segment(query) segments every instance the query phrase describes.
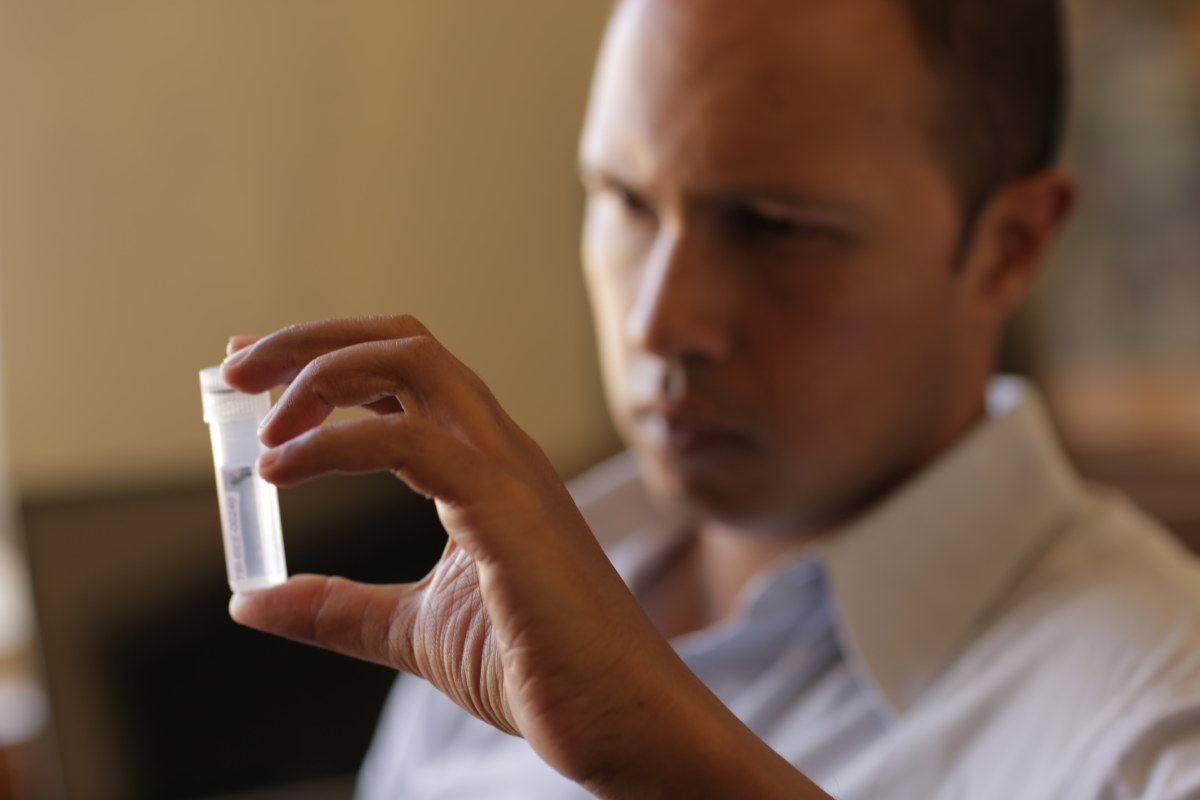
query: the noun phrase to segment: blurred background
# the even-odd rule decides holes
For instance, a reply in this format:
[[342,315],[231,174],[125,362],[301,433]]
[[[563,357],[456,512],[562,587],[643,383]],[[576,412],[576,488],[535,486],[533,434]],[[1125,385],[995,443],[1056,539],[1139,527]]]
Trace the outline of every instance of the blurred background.
[[[94,5],[0,0],[0,523],[0,796],[85,800],[347,797],[391,673],[239,629],[229,621],[207,431],[200,417],[196,370],[220,361],[229,334],[268,332],[291,322],[348,314],[413,312],[489,382],[508,411],[542,444],[566,477],[617,448],[604,414],[576,255],[581,199],[574,173],[575,142],[608,0],[503,3],[119,0]],[[1194,545],[1200,540],[1200,1],[1073,0],[1077,96],[1068,158],[1084,185],[1081,211],[1010,341],[1006,360],[1045,385],[1071,449],[1087,474],[1120,485]],[[281,496],[290,567],[380,581],[417,577],[441,547],[431,510],[388,478],[327,479]]]

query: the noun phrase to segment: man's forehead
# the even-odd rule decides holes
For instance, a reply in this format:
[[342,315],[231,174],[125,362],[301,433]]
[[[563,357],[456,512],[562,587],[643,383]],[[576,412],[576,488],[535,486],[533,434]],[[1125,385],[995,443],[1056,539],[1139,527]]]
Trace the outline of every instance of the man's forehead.
[[746,66],[760,62],[775,49],[772,45],[778,42],[781,28],[794,13],[783,4],[761,0],[741,0],[734,2],[715,0],[623,0],[616,8],[607,36],[606,52],[617,51],[624,58],[638,58],[661,66],[669,60],[671,67],[699,72],[727,70],[737,65]]
[[787,142],[799,130],[812,132],[839,113],[851,127],[894,123],[911,129],[932,97],[932,81],[900,3],[893,0],[625,0],[616,9],[600,58],[581,153],[586,163],[618,147],[627,150],[643,138],[650,144],[669,147],[684,139],[697,148],[718,140],[747,167],[755,150],[768,158],[787,150]]
[[788,86],[798,90],[827,76],[852,82],[882,84],[908,78],[936,82],[921,52],[911,18],[898,0],[653,0],[622,0],[615,10],[597,66],[598,80],[623,81],[625,94],[648,95],[661,88],[731,86],[737,91],[776,89],[784,99]]
[[608,37],[639,35],[655,39],[666,37],[683,42],[686,50],[699,54],[777,55],[771,48],[781,46],[786,50],[795,34],[850,35],[861,37],[864,42],[876,44],[895,37],[886,35],[899,32],[907,36],[915,34],[906,5],[898,0],[621,0],[615,6]]

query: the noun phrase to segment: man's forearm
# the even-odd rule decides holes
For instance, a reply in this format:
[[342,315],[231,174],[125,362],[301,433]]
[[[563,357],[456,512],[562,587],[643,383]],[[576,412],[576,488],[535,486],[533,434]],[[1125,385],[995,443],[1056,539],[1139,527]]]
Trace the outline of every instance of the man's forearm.
[[778,754],[744,724],[689,672],[686,680],[680,681],[651,701],[640,703],[634,712],[625,716],[609,735],[615,755],[610,763],[579,783],[603,800],[644,800],[648,798],[715,798],[752,797],[758,800],[827,800],[831,797]]

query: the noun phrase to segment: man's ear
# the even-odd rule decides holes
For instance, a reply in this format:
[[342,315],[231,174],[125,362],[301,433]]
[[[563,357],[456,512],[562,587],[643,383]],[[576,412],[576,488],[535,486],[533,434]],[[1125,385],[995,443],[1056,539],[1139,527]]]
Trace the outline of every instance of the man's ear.
[[999,325],[1017,308],[1027,295],[1048,249],[1065,222],[1074,204],[1075,180],[1061,169],[1049,169],[1009,182],[994,194],[983,210],[977,223],[971,246],[961,267],[963,271],[963,290],[968,293],[968,306],[982,322]]

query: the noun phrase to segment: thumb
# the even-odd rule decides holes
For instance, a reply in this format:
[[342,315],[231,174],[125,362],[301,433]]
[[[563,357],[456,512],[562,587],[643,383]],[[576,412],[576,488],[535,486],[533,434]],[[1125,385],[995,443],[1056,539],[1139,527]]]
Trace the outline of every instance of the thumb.
[[240,624],[303,643],[320,647],[352,657],[412,672],[411,628],[419,600],[418,591],[408,584],[378,585],[360,583],[341,578],[315,575],[299,575],[278,586],[251,593],[232,595],[229,608],[230,616]]

